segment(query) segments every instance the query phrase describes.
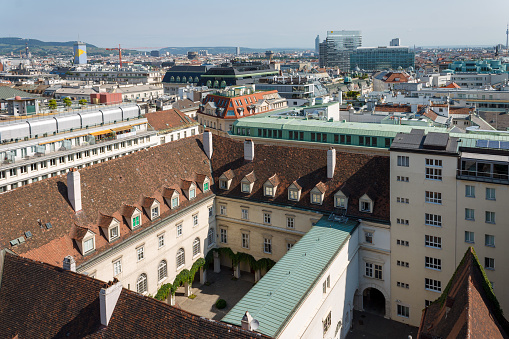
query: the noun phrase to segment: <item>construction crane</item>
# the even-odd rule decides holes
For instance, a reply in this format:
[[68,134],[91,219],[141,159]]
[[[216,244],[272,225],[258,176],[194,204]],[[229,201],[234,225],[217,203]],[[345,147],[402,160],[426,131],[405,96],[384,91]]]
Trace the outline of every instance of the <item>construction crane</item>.
[[118,48],[106,48],[106,50],[118,50],[119,54],[119,62],[121,69],[122,67],[122,50],[129,50],[148,49],[161,49],[166,47],[139,47],[125,48],[121,48],[120,43]]

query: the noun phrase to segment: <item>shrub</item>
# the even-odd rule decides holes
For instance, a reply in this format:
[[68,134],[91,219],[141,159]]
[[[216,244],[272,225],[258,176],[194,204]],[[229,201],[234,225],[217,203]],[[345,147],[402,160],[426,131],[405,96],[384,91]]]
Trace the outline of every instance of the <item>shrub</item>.
[[227,305],[226,301],[223,299],[218,299],[215,304],[216,306],[216,308],[221,309],[225,308]]

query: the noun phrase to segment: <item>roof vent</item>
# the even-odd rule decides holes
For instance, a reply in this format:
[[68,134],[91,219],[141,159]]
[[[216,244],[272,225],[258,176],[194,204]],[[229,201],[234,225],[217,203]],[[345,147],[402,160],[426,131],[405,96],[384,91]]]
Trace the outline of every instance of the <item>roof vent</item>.
[[27,231],[23,234],[25,234],[25,236],[27,239],[32,237],[32,235],[31,231]]
[[49,222],[45,224],[46,229],[48,229],[48,230],[52,228],[52,224]]
[[119,297],[122,291],[122,285],[116,278],[112,281],[111,281],[104,285],[99,294],[100,306],[100,318],[102,326],[107,326],[110,320],[115,307]]

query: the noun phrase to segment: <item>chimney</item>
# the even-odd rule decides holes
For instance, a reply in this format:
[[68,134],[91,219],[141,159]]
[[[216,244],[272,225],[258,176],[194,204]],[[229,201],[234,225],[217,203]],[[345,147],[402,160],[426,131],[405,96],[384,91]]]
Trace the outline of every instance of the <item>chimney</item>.
[[122,290],[122,286],[120,282],[115,278],[113,282],[111,281],[104,285],[99,294],[100,308],[100,313],[101,325],[107,326],[110,320],[115,307]]
[[244,159],[247,161],[253,161],[254,157],[254,142],[251,140],[253,139],[246,139],[244,143]]
[[74,272],[76,272],[76,263],[73,257],[69,255],[65,257],[63,261],[63,269],[66,270]]
[[336,151],[333,147],[329,147],[331,148],[327,151],[327,177],[328,179],[332,179],[334,177],[334,173],[336,165]]
[[208,158],[211,159],[213,151],[212,137],[212,133],[208,130],[205,130],[203,134],[203,144],[204,150]]
[[242,329],[250,331],[252,330],[251,325],[251,321],[252,323],[253,318],[249,313],[247,310],[241,321],[241,323]]
[[68,198],[75,212],[78,212],[82,210],[81,197],[81,189],[80,174],[76,168],[71,168],[67,175],[67,186]]

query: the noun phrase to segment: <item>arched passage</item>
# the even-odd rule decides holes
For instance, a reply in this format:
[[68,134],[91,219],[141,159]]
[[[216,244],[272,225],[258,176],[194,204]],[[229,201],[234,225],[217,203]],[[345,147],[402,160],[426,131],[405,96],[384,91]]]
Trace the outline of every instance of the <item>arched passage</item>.
[[362,295],[363,307],[364,311],[372,313],[383,316],[385,316],[386,304],[386,300],[384,294],[379,290],[373,287],[365,288]]

